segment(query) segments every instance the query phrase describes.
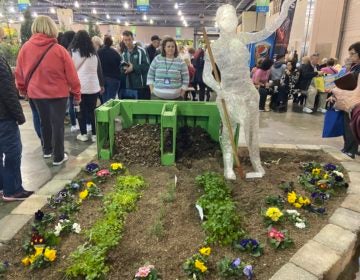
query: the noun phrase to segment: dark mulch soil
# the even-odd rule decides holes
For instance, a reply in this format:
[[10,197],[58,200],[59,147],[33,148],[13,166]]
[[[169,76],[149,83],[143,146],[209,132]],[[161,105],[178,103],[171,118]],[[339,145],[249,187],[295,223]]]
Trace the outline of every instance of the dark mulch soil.
[[[199,249],[205,238],[195,206],[196,201],[203,193],[195,186],[195,177],[207,171],[222,172],[221,158],[217,152],[218,148],[200,150],[206,143],[201,144],[182,157],[191,161],[191,168],[182,162],[172,167],[157,166],[156,160],[152,159],[153,167],[149,164],[151,152],[156,153],[155,142],[159,140],[159,128],[139,126],[128,131],[134,136],[118,136],[118,147],[129,153],[125,155],[131,174],[143,175],[148,185],[139,201],[137,210],[127,216],[125,229],[121,243],[111,251],[109,258],[110,272],[106,279],[132,280],[137,268],[147,262],[155,265],[161,273],[164,280],[187,279],[182,270],[182,263]],[[266,230],[260,212],[265,207],[264,198],[268,195],[277,195],[283,192],[276,187],[282,181],[294,181],[301,172],[299,166],[300,162],[316,161],[338,163],[327,155],[319,151],[302,151],[262,149],[261,156],[266,172],[264,178],[251,181],[238,181],[229,184],[232,190],[233,199],[237,202],[238,213],[243,216],[243,227],[250,237],[257,239],[266,245]],[[327,224],[328,218],[341,203],[346,193],[342,191],[327,204],[327,215],[321,216],[301,210],[300,211],[308,221],[309,227],[304,230],[297,229],[289,223],[285,223],[282,228],[287,228],[295,243],[294,247],[280,251],[276,251],[267,245],[263,257],[254,258],[244,253],[233,250],[229,247],[212,246],[214,252],[210,258],[210,273],[205,280],[221,279],[215,272],[217,261],[226,255],[231,258],[240,257],[243,261],[253,264],[257,279],[269,279],[299,248],[320,231],[323,226]],[[29,230],[28,225],[8,244],[0,249],[0,261],[9,260],[12,265],[5,279],[63,279],[64,275],[61,271],[68,265],[67,255],[85,240],[82,236],[72,234],[64,238],[59,249],[59,260],[52,266],[43,270],[29,273],[20,263],[23,253],[21,247],[23,236]],[[99,201],[87,200],[77,215],[83,229],[88,228],[101,214]],[[176,174],[178,179],[174,202],[163,203],[163,199]],[[240,156],[245,171],[252,171],[245,149],[240,149]],[[110,180],[101,187],[105,192],[110,191],[114,182]],[[163,220],[163,228],[154,233],[154,227],[159,221],[159,215]],[[297,192],[305,194],[302,188],[296,182],[295,187]],[[195,153],[199,150],[203,152],[200,156]]]

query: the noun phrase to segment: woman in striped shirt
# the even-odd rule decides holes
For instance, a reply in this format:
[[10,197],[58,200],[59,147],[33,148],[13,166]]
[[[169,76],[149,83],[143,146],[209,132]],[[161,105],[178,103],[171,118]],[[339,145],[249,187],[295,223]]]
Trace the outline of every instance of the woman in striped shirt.
[[155,57],[150,66],[147,78],[147,83],[150,87],[151,91],[155,96],[155,99],[182,99],[189,84],[189,76],[188,69],[185,63],[178,55],[178,49],[175,40],[171,36],[163,39],[161,47],[161,54]]

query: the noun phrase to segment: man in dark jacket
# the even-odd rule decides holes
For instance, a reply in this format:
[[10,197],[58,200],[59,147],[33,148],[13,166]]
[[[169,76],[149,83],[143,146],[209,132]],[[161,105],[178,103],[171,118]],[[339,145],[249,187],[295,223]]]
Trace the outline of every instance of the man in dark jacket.
[[149,60],[150,64],[157,55],[160,54],[160,50],[157,48],[159,48],[161,39],[160,38],[158,35],[153,35],[151,38],[151,44],[146,47],[145,49],[147,53]]
[[121,73],[126,76],[126,88],[131,90],[137,92],[137,99],[150,99],[150,92],[146,84],[147,79],[147,75],[149,68],[149,63],[148,58],[146,52],[143,48],[136,46],[133,41],[134,40],[133,35],[131,31],[124,31],[122,35],[123,35],[123,41],[126,45],[126,49],[123,54],[124,64],[121,68]]
[[104,78],[104,84],[105,90],[103,96],[103,103],[111,99],[115,99],[117,93],[118,93],[120,86],[120,68],[122,60],[121,56],[116,50],[112,48],[113,42],[111,36],[106,36],[104,39],[104,46],[98,51],[98,55],[101,62],[102,70]]
[[319,69],[318,63],[319,59],[319,54],[315,53],[310,57],[310,61],[308,62],[303,63],[300,68],[300,75],[299,80],[297,86],[298,89],[300,89],[302,94],[306,96],[307,96],[305,107],[303,108],[303,112],[308,113],[312,113],[317,93],[317,91],[315,87],[311,86],[311,83],[313,78],[323,74]]
[[21,163],[22,143],[21,145],[20,132],[18,126],[25,122],[25,117],[18,99],[18,93],[16,89],[11,69],[4,58],[0,57],[0,82],[1,86],[0,91],[0,158],[0,190],[3,200],[8,201],[24,200],[32,194],[32,192],[25,191],[22,186],[22,180],[20,167]]

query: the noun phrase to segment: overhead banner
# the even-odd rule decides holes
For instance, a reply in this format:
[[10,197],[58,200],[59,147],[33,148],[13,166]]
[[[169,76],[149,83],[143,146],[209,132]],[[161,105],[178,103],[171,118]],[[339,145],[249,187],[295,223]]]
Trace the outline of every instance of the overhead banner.
[[247,45],[248,49],[249,49],[250,55],[249,67],[252,68],[255,66],[259,59],[270,58],[273,56],[274,51],[275,33],[272,34],[272,35],[265,40],[254,44]]
[[269,12],[269,8],[270,0],[257,0],[256,3],[256,12],[259,13],[265,13]]
[[27,9],[30,5],[30,0],[18,0],[18,10],[21,12]]
[[72,29],[73,21],[73,10],[71,9],[65,9],[57,8],[56,10],[59,23],[60,27],[61,28],[65,30],[70,30]]
[[292,25],[296,6],[296,1],[290,6],[289,10],[288,15],[281,27],[277,29],[276,34],[275,47],[274,54],[286,55],[287,49],[289,42]]
[[176,27],[176,39],[180,39],[182,36],[182,31],[181,27]]
[[142,12],[148,12],[149,10],[150,5],[149,0],[138,0],[136,1],[137,11]]

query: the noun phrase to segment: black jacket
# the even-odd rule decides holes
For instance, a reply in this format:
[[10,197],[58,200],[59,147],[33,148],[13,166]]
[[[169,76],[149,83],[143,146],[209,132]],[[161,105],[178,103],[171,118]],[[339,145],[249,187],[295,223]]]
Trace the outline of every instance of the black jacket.
[[16,121],[20,125],[25,122],[25,117],[21,106],[18,97],[18,92],[15,86],[14,79],[12,72],[10,67],[4,58],[0,56],[0,119],[12,119]]
[[145,49],[149,59],[150,64],[157,55],[160,54],[160,51],[157,49],[151,44],[149,45],[145,48]]
[[120,79],[120,67],[122,60],[121,56],[120,55],[117,51],[110,47],[106,46],[105,46],[98,50],[98,55],[101,62],[103,76],[116,79]]
[[[298,89],[303,90],[308,90],[309,87],[313,78],[319,75],[318,74],[317,71],[316,73],[313,67],[310,63],[306,64],[302,64],[300,68],[300,75],[299,80],[297,86]],[[318,69],[318,67],[315,68]]]

